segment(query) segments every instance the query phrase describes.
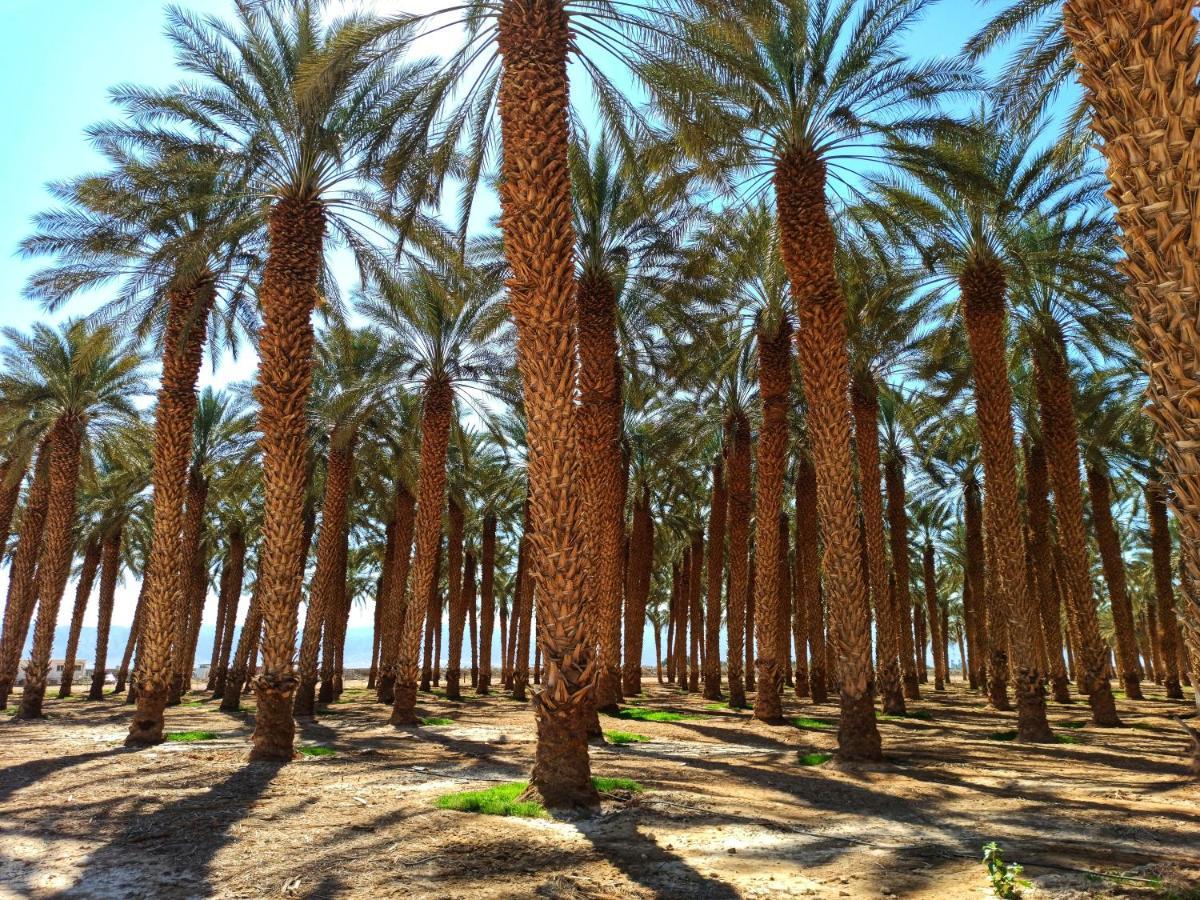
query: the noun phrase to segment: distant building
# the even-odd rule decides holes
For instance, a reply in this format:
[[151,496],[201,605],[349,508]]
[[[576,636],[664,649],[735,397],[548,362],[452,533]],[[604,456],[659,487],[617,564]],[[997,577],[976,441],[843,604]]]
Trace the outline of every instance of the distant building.
[[[61,683],[66,664],[66,659],[51,659],[48,677],[48,684],[56,685]],[[88,660],[77,658],[75,662],[75,673],[72,680],[77,683],[89,674]],[[26,669],[30,661],[24,658],[19,665],[16,684],[22,686],[25,682]]]
[[194,680],[205,680],[208,678],[211,667],[209,663],[205,663],[196,667],[193,671],[193,676]]

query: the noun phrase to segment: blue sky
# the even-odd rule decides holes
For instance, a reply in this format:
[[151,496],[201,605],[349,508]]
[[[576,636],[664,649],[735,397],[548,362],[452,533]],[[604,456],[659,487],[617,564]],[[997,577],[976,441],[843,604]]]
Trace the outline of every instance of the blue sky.
[[[84,138],[84,128],[114,114],[107,97],[109,87],[126,81],[165,87],[180,76],[163,33],[163,2],[151,0],[0,0],[4,26],[0,31],[0,82],[8,86],[0,95],[0,119],[7,127],[0,144],[0,197],[4,198],[0,221],[0,324],[24,329],[47,313],[38,305],[22,298],[23,284],[39,263],[16,258],[17,244],[29,233],[31,217],[51,203],[45,184],[87,172],[101,162]],[[983,20],[986,12],[965,0],[944,0],[906,40],[912,56],[926,58],[955,53]],[[368,5],[382,10],[428,10],[445,4],[438,0],[373,0]],[[119,591],[113,622],[129,624],[137,586],[127,584]],[[219,382],[251,376],[254,362],[247,353],[235,367],[220,366],[215,378]],[[179,5],[203,13],[222,13],[232,9],[232,0],[186,0]],[[101,297],[76,298],[60,315],[89,312]],[[71,586],[63,603],[60,620],[70,619]],[[6,587],[6,572],[0,571],[0,592]],[[426,53],[451,48],[438,46],[423,48]],[[210,620],[215,612],[210,602],[207,612]],[[210,367],[204,379],[215,380]],[[94,608],[86,621],[94,625]]]

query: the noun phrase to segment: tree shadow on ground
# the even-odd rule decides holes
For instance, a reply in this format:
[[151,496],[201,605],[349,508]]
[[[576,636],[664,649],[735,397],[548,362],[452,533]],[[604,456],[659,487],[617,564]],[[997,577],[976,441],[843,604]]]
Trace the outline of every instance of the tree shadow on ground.
[[234,839],[231,827],[245,817],[285,764],[252,761],[206,791],[178,801],[164,803],[157,811],[146,814],[127,814],[120,834],[88,855],[76,884],[60,895],[66,897],[90,897],[99,895],[173,897],[208,895],[215,886],[208,881],[209,869],[216,854]]
[[120,754],[139,751],[121,746],[102,750],[30,761],[20,764],[0,769],[0,802],[9,798],[12,794],[60,771],[96,760]]

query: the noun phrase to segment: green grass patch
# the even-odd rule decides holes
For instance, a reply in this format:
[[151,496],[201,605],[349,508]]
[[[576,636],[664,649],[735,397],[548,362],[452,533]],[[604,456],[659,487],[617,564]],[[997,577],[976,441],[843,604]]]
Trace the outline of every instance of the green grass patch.
[[172,742],[186,743],[207,741],[217,739],[218,735],[214,732],[205,730],[191,730],[193,731],[173,732],[165,734],[165,740]]
[[637,707],[621,709],[613,713],[606,713],[606,715],[625,720],[656,722],[674,722],[693,719],[697,716],[661,710],[653,710]]
[[798,728],[804,730],[810,730],[829,731],[834,729],[834,723],[829,720],[805,717],[795,717],[790,720],[793,725]]
[[1017,730],[1010,730],[1008,731],[1002,731],[993,733],[988,736],[988,740],[1001,741],[1015,741],[1018,735]]
[[634,743],[646,742],[652,739],[647,736],[631,732],[619,731],[604,732],[604,736],[608,743],[619,746]]
[[620,778],[592,777],[592,781],[597,790],[602,793],[610,793],[616,791],[626,791],[634,793],[640,793],[644,791],[643,785],[632,779]]
[[425,726],[442,726],[455,724],[453,719],[442,717],[425,717],[420,719],[421,724]]
[[206,706],[206,701],[197,699],[198,700],[190,700],[185,702],[181,702],[180,707],[195,708]]
[[[517,800],[528,786],[528,782],[512,782],[497,785],[486,790],[460,792],[441,796],[436,801],[437,808],[490,815],[544,818],[548,815],[541,803]],[[641,784],[631,779],[594,777],[592,781],[597,790],[602,793],[625,791],[639,793],[644,790]]]
[[1059,727],[1073,730],[1085,728],[1088,722],[1082,720],[1077,720],[1073,721],[1070,721],[1059,723]]
[[1133,722],[1128,726],[1132,728],[1145,731],[1156,731],[1157,729],[1149,723],[1143,722]]
[[336,751],[331,747],[321,745],[300,746],[296,750],[302,755],[308,757],[326,757],[335,755]]
[[798,761],[801,766],[818,766],[828,761],[832,758],[832,754],[821,752],[814,752],[801,755]]
[[1055,737],[1056,742],[1062,744],[1079,744],[1083,742],[1078,735],[1072,734],[1056,734]]

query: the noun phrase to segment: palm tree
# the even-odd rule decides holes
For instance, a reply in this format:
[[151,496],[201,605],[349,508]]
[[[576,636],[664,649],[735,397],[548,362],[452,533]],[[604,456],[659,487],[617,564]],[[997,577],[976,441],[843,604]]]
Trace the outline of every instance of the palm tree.
[[3,333],[8,344],[3,356],[5,370],[0,377],[0,393],[29,411],[47,437],[46,508],[37,563],[38,608],[33,647],[19,714],[20,718],[40,718],[58,609],[70,572],[80,467],[86,443],[117,423],[137,419],[133,401],[144,389],[141,357],[121,347],[109,329],[91,327],[80,321],[67,321],[58,329],[36,324],[28,337],[10,328]]
[[971,69],[959,62],[911,64],[900,55],[899,38],[930,3],[870,4],[859,10],[854,2],[809,4],[806,0],[743,0],[734,4],[709,0],[682,2],[683,15],[669,17],[663,27],[683,39],[671,43],[666,58],[647,67],[647,75],[680,148],[704,170],[720,176],[719,165],[739,169],[755,167],[774,184],[781,236],[780,245],[798,321],[798,343],[817,486],[824,553],[823,573],[842,690],[839,753],[843,758],[879,759],[881,750],[873,713],[869,598],[860,565],[852,450],[845,303],[835,271],[835,235],[829,214],[829,177],[849,187],[842,170],[851,157],[881,159],[879,137],[935,129],[938,123],[925,113],[937,100],[973,85]]

